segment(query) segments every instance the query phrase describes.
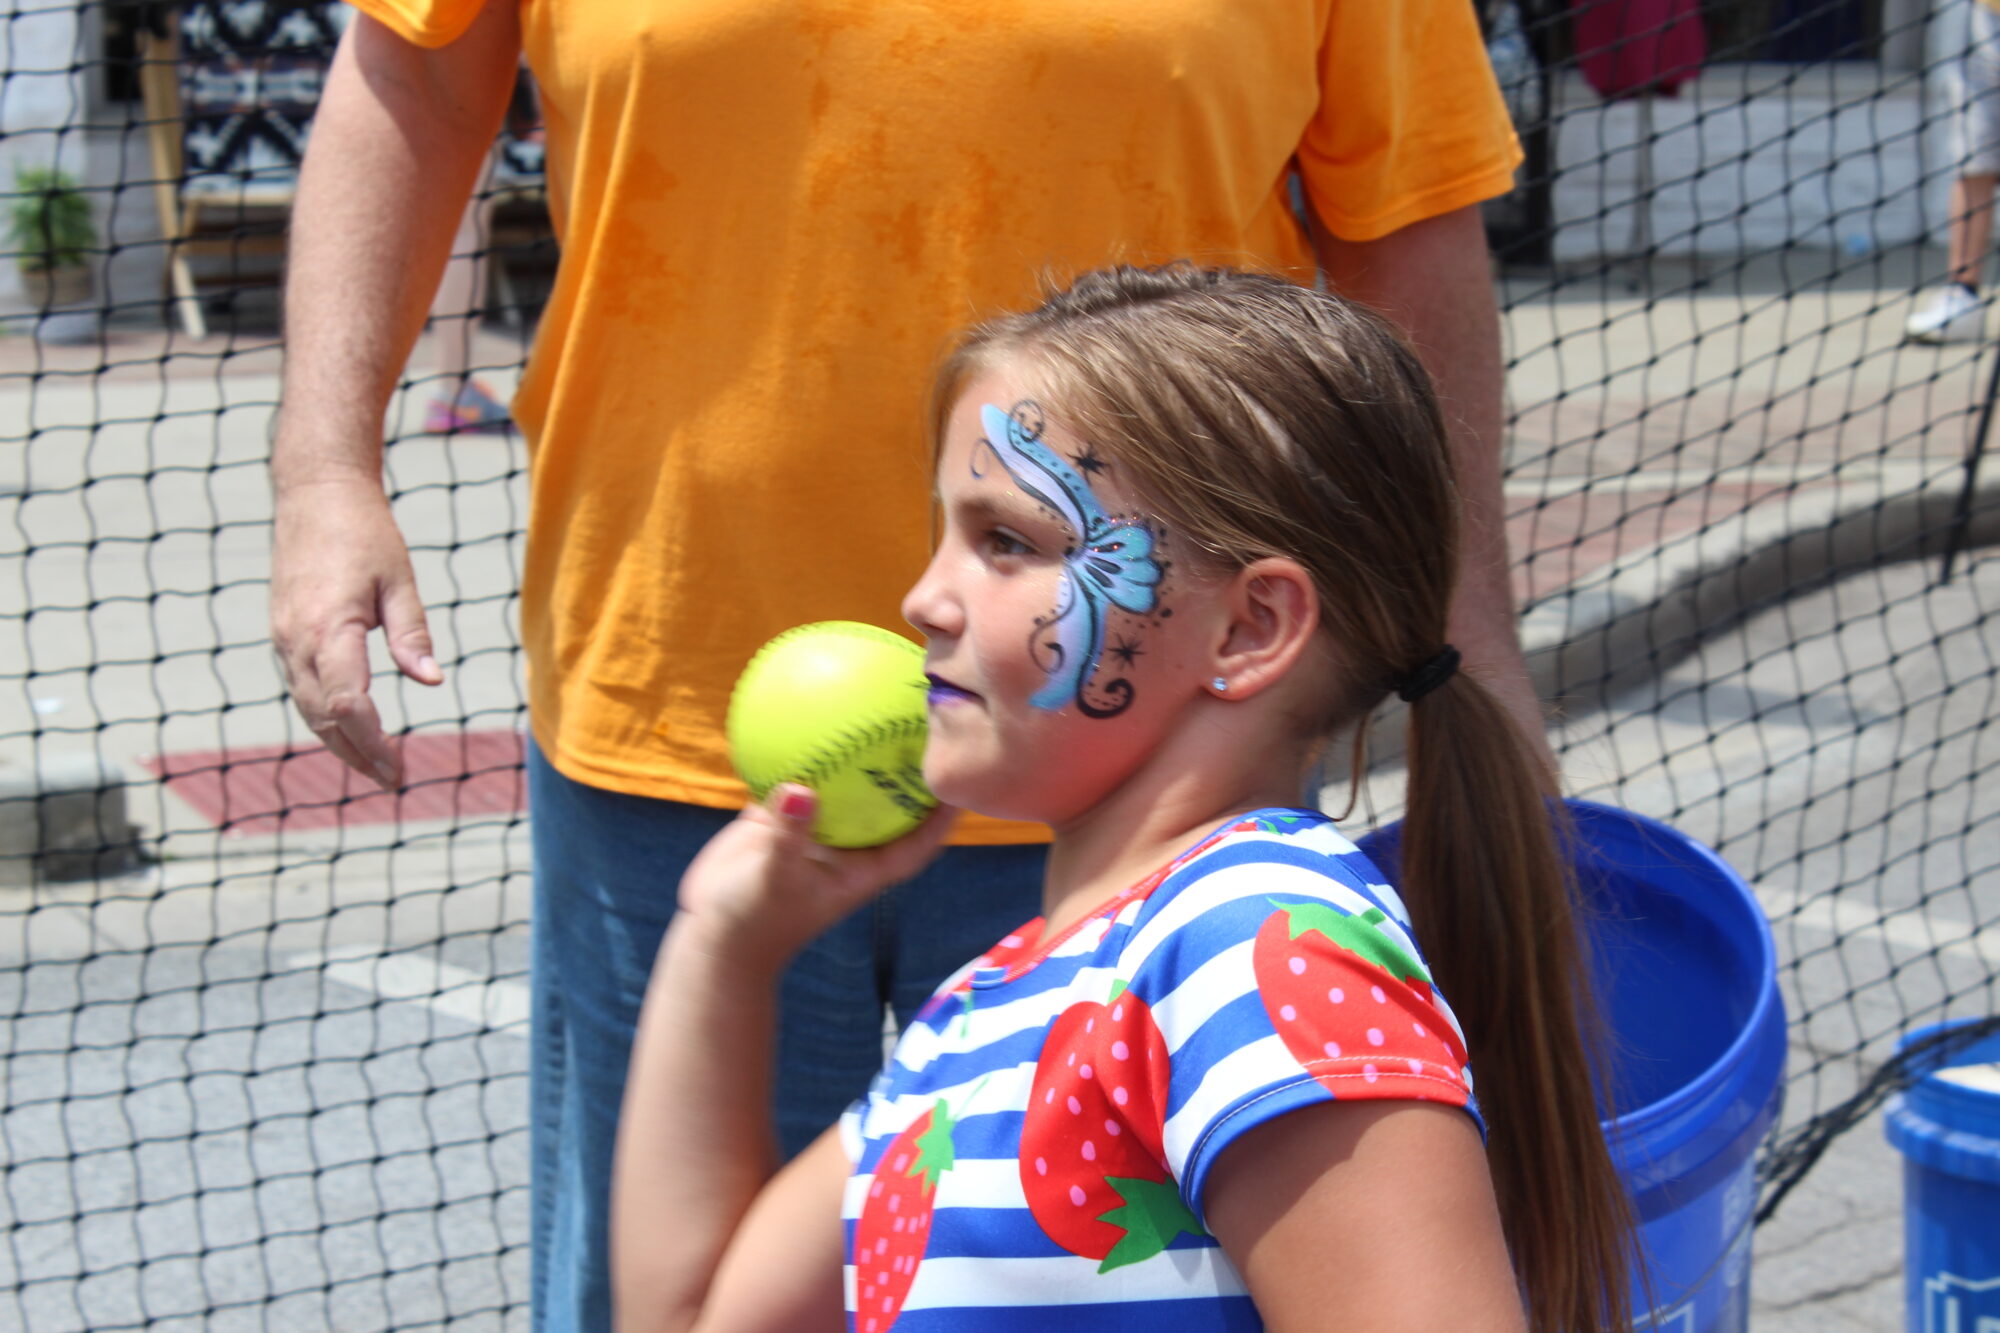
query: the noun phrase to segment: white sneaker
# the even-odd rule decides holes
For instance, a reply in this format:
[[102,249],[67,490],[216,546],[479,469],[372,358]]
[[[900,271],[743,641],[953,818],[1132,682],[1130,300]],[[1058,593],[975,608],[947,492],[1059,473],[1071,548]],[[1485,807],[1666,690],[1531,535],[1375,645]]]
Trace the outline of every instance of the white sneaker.
[[1937,343],[1976,341],[1983,337],[1985,322],[1985,305],[1978,295],[1958,283],[1949,282],[1935,289],[1908,321],[1905,337],[1912,342]]

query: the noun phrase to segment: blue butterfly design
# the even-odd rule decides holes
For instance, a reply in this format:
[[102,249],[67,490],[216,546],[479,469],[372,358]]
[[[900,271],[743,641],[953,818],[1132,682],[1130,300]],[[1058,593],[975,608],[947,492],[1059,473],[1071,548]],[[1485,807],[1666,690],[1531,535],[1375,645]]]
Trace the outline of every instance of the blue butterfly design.
[[1131,703],[1132,684],[1121,677],[1103,688],[1118,701],[1107,708],[1090,702],[1083,692],[1102,655],[1108,606],[1142,616],[1155,610],[1163,570],[1154,556],[1155,536],[1144,524],[1113,520],[1103,511],[1085,478],[1043,442],[1041,424],[1031,404],[1022,404],[1009,414],[990,404],[980,408],[986,443],[1021,490],[1055,511],[1077,535],[1077,545],[1066,555],[1058,606],[1051,619],[1036,629],[1030,649],[1048,674],[1047,683],[1030,698],[1032,706],[1054,710],[1073,700],[1082,711],[1093,716],[1113,716]]

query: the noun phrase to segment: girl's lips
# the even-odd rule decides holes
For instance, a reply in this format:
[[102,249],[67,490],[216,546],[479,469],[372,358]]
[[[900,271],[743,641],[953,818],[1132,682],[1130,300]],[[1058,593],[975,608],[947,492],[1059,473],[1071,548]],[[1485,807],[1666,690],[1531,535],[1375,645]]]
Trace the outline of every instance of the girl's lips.
[[936,707],[956,702],[972,702],[978,699],[977,695],[935,674],[927,673],[926,678],[929,683],[927,694],[927,704],[932,707]]

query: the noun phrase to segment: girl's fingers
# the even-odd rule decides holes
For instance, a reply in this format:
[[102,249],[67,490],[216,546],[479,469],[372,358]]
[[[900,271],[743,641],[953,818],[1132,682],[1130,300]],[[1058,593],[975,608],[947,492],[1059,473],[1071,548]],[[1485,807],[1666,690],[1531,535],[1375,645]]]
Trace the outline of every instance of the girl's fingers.
[[800,784],[781,783],[772,790],[767,799],[770,806],[781,820],[798,828],[809,829],[817,807],[817,797],[811,789]]
[[772,817],[770,821],[778,836],[780,855],[790,858],[810,854],[812,847],[811,831],[818,804],[816,796],[811,789],[799,784],[781,783],[767,794],[765,808]]
[[738,813],[738,821],[756,828],[767,830],[786,841],[802,836],[809,839],[811,825],[817,809],[817,798],[811,789],[798,784],[781,783],[769,790],[762,801],[749,803]]
[[953,807],[939,806],[913,831],[890,843],[871,848],[841,849],[825,846],[813,840],[810,832],[819,806],[816,795],[804,785],[785,783],[772,788],[763,802],[746,807],[741,818],[765,831],[770,853],[780,865],[789,862],[833,900],[830,906],[843,915],[889,886],[913,877],[933,860],[960,812]]
[[811,833],[818,806],[816,793],[801,784],[783,783],[775,787],[767,795],[764,809],[777,834],[776,854],[783,860],[802,860],[825,863],[827,851],[812,839]]
[[884,886],[912,878],[935,858],[955,823],[960,811],[955,807],[939,805],[915,830],[890,843],[845,854],[854,870],[869,880]]

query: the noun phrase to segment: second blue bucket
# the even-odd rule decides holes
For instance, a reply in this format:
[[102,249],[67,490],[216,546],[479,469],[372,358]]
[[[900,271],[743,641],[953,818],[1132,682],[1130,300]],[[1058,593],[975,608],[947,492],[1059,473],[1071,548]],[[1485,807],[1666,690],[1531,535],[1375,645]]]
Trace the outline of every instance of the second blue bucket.
[[1903,1039],[1901,1050],[1921,1049],[1912,1071],[1923,1076],[1891,1101],[1885,1121],[1888,1139],[1904,1156],[1907,1333],[1979,1333],[2000,1328],[2000,1031],[1980,1036],[1971,1020],[1920,1028]]
[[[1634,1284],[1635,1325],[1684,1333],[1742,1333],[1748,1326],[1751,1223],[1756,1201],[1755,1153],[1780,1109],[1786,1046],[1785,1017],[1776,983],[1776,952],[1764,913],[1747,884],[1710,849],[1661,822],[1595,802],[1570,801],[1577,879],[1590,906],[1598,1001],[1609,1027],[1614,1065],[1609,1083],[1625,1111],[1604,1122],[1607,1141],[1637,1209],[1650,1284]],[[1361,846],[1393,880],[1399,824],[1362,838]]]

